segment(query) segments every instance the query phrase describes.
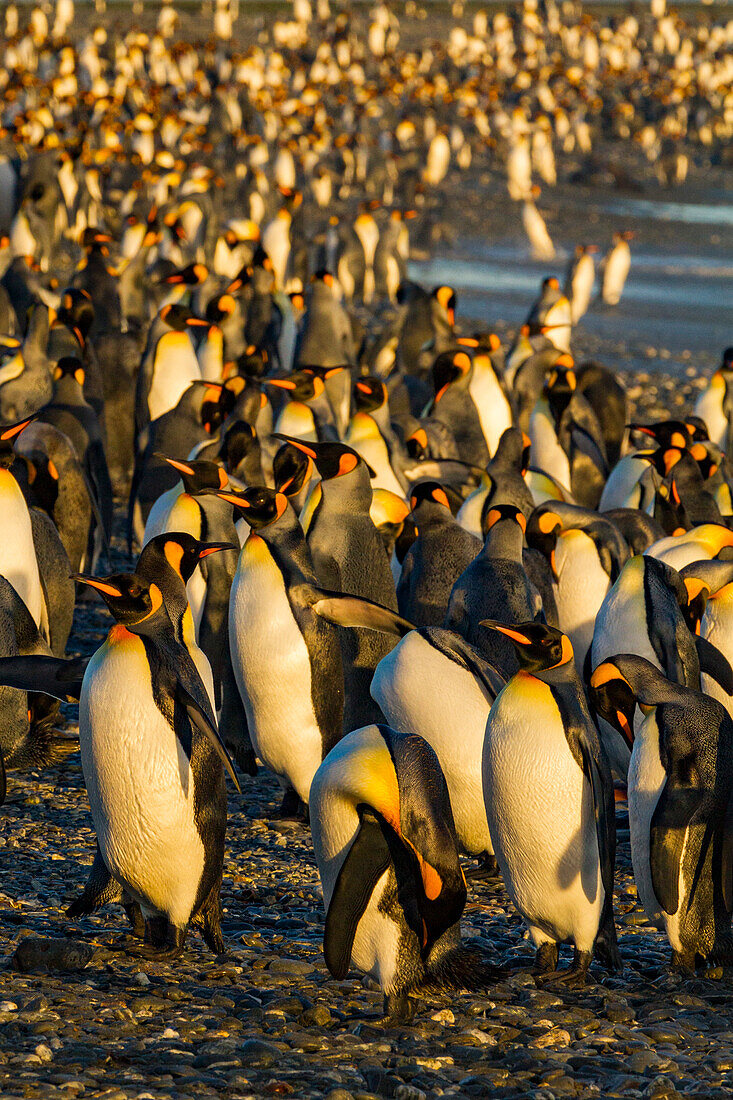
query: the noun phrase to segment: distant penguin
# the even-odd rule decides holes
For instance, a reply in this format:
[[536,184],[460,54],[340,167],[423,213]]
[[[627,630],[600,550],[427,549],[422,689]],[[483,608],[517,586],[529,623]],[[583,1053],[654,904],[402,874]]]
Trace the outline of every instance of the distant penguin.
[[564,295],[570,301],[572,321],[575,325],[586,312],[591,301],[595,279],[595,269],[592,255],[596,246],[576,245],[574,256],[568,268],[564,291]]
[[[507,637],[515,647],[520,669],[494,701],[487,722],[483,756],[483,783],[489,829],[506,888],[529,930],[536,952],[535,972],[541,982],[551,981],[572,987],[583,983],[595,951],[600,952],[608,969],[620,967],[612,909],[615,850],[614,798],[610,769],[587,704],[583,686],[575,667],[571,642],[560,631],[532,621],[511,625],[488,621],[484,626]],[[575,949],[571,968],[557,970],[559,944],[570,941]]]
[[634,233],[613,233],[613,245],[603,261],[603,269],[601,295],[604,302],[609,305],[616,306],[620,300],[630,268],[631,256],[628,241]]
[[721,704],[698,691],[670,681],[644,657],[619,653],[599,666],[590,680],[595,705],[608,721],[629,729],[637,703],[643,710],[643,719],[635,734],[627,785],[632,862],[638,895],[649,919],[664,928],[672,948],[674,967],[690,972],[701,964],[730,966],[733,955],[731,920],[733,913],[733,884],[731,880],[731,840],[727,826],[733,794],[733,722]]

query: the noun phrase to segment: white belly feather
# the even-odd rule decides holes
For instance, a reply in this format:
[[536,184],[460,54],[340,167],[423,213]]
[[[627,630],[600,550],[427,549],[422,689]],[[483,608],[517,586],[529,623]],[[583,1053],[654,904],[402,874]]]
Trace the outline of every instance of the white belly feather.
[[113,628],[109,640],[94,655],[85,674],[80,703],[79,730],[83,770],[95,827],[102,855],[110,872],[142,906],[144,914],[163,913],[179,928],[187,923],[193,909],[204,866],[204,847],[194,819],[194,784],[189,762],[178,739],[152,699],[150,672],[141,641],[120,628]]
[[590,785],[570,752],[557,707],[547,686],[521,673],[499,694],[488,719],[483,758],[484,790],[489,827],[502,874],[510,896],[529,927],[536,944],[548,938],[560,942],[572,940],[580,950],[591,951],[595,939],[604,899]]

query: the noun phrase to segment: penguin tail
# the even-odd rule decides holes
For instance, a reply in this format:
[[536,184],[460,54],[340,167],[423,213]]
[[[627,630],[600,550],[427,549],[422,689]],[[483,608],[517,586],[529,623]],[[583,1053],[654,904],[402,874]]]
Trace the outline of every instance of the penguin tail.
[[427,962],[426,976],[422,984],[424,988],[448,990],[462,990],[477,992],[507,977],[509,970],[492,963],[486,953],[477,947],[461,944],[440,954],[437,959],[431,957]]

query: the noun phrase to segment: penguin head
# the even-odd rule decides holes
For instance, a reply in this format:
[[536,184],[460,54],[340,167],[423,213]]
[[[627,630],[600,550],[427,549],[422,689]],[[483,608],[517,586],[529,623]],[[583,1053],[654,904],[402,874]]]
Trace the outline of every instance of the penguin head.
[[208,277],[208,270],[205,265],[198,263],[192,263],[181,269],[175,271],[163,276],[159,281],[163,285],[177,286],[181,285],[189,287],[199,286],[205,282]]
[[728,347],[723,352],[720,370],[727,371],[733,371],[733,347]]
[[94,306],[90,295],[83,289],[71,287],[63,291],[56,322],[67,327],[77,336],[80,346],[84,349],[86,338],[94,321]]
[[366,472],[370,469],[357,452],[345,444],[337,442],[306,443],[297,439],[292,439],[277,433],[273,433],[273,438],[277,438],[290,443],[309,457],[313,459],[322,481],[326,481],[344,477],[361,468]]
[[416,522],[420,522],[418,513],[439,514],[443,511],[447,511],[452,514],[451,504],[445,487],[439,481],[424,479],[413,484],[410,496],[410,510],[414,514]]
[[284,391],[289,399],[306,403],[319,397],[324,393],[325,388],[323,380],[317,375],[305,370],[299,370],[286,377],[264,379],[264,384]]
[[435,404],[439,402],[449,385],[458,380],[466,377],[470,374],[472,363],[470,356],[465,350],[442,352],[435,360],[432,367],[433,384],[435,393]]
[[574,658],[572,645],[569,638],[558,629],[539,622],[532,621],[518,624],[506,624],[491,620],[482,620],[480,625],[487,629],[496,631],[509,638],[514,646],[521,670],[531,673],[546,671],[568,665]]
[[531,447],[531,440],[527,434],[517,427],[511,427],[504,430],[498,442],[497,447],[491,462],[491,467],[503,468],[525,474],[530,465]]
[[249,344],[237,359],[236,367],[239,374],[249,379],[263,380],[270,366],[268,353],[265,348],[261,348],[253,344]]
[[577,387],[577,379],[574,361],[570,355],[563,353],[555,362],[545,382],[545,393],[552,405],[558,405],[565,409]]
[[685,421],[685,425],[690,435],[692,442],[706,442],[710,439],[707,427],[703,419],[698,416],[688,416]]
[[179,331],[183,331],[187,328],[194,328],[209,327],[208,322],[193,315],[191,309],[180,303],[166,304],[160,311],[159,316],[170,328]]
[[54,369],[53,376],[54,381],[58,383],[65,379],[72,379],[82,389],[85,381],[85,372],[83,363],[79,358],[72,356],[65,356],[58,361]]
[[353,403],[356,410],[360,412],[370,413],[384,406],[388,399],[387,389],[383,381],[375,376],[364,376],[355,382],[353,388]]
[[640,433],[653,439],[659,447],[683,450],[690,446],[691,440],[691,431],[686,422],[675,420],[668,420],[653,424],[630,423],[627,427],[629,431]]
[[0,469],[9,470],[15,460],[14,441],[24,429],[35,419],[35,415],[15,423],[2,426],[0,426]]
[[617,665],[617,657],[602,663],[592,673],[590,681],[590,693],[592,705],[597,712],[622,735],[629,749],[633,749],[634,735],[634,715],[636,704],[636,695],[631,685]]
[[135,633],[141,633],[145,628],[143,624],[153,625],[168,618],[163,602],[162,592],[155,583],[149,583],[133,573],[122,573],[100,578],[82,574],[72,574],[73,579],[94,589],[99,592],[111,613],[118,623]]
[[228,476],[223,467],[217,463],[207,459],[189,460],[182,461],[173,459],[156,452],[156,457],[161,458],[181,475],[185,492],[191,495],[201,492],[205,489],[214,488],[225,489],[228,484]]
[[528,546],[541,552],[547,558],[554,580],[559,582],[555,558],[557,539],[563,528],[561,517],[554,512],[550,504],[536,509],[532,514],[527,527],[526,536]]
[[277,451],[273,460],[273,474],[276,486],[279,492],[291,497],[296,497],[313,475],[315,467],[312,457],[292,443],[286,442]]
[[452,287],[446,285],[442,285],[434,288],[431,293],[431,298],[437,305],[447,320],[452,329],[455,324],[455,316],[457,305],[456,293]]
[[373,492],[369,514],[374,525],[379,532],[386,549],[390,558],[396,542],[402,532],[405,521],[409,513],[408,506],[402,497],[386,489],[376,488]]
[[136,575],[145,579],[159,576],[166,563],[180,578],[184,584],[188,582],[200,562],[214,553],[230,550],[239,550],[234,544],[225,542],[204,542],[185,532],[167,532],[156,536],[146,544],[140,554],[136,567]]
[[487,499],[482,509],[481,523],[483,534],[485,538],[493,531],[498,535],[504,536],[507,532],[518,536],[520,547],[527,528],[525,516],[520,508],[510,504],[493,504]]
[[213,490],[215,495],[231,504],[234,508],[239,510],[252,529],[257,530],[265,528],[279,520],[287,511],[289,502],[287,496],[277,490],[261,486],[247,488],[239,492]]
[[219,450],[219,457],[228,471],[233,474],[247,458],[255,452],[259,453],[260,449],[259,439],[253,426],[244,420],[237,419],[227,428]]

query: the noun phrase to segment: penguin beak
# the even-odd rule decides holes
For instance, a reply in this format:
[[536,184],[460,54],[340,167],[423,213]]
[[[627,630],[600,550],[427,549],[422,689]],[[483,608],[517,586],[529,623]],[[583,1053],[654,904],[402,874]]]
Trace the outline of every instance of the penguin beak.
[[193,476],[195,473],[194,469],[188,464],[170,458],[160,453],[155,453],[155,457],[162,459],[173,468],[178,471],[189,476]]
[[240,549],[233,544],[226,542],[215,543],[211,542],[204,545],[198,552],[199,559],[201,560],[213,554],[227,550],[236,550]]
[[499,632],[506,636],[513,642],[522,646],[527,646],[532,644],[531,639],[517,630],[513,628],[489,619],[485,619],[480,622],[481,627]]
[[80,573],[70,574],[72,579],[91,587],[99,591],[104,594],[117,598],[121,598],[123,594],[120,590],[102,580]]

